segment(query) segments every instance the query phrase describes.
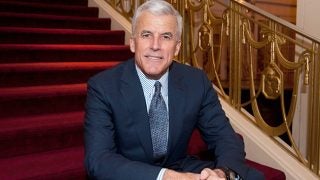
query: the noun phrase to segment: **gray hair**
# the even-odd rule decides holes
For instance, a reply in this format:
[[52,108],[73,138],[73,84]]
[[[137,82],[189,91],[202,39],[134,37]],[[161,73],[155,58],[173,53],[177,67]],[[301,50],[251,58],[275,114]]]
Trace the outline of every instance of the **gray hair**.
[[147,11],[153,14],[154,15],[171,15],[176,17],[177,25],[177,37],[179,41],[181,39],[182,29],[182,18],[179,12],[169,3],[163,0],[149,0],[138,7],[132,19],[132,33],[134,36],[136,29],[136,25],[137,21],[140,16],[142,12]]

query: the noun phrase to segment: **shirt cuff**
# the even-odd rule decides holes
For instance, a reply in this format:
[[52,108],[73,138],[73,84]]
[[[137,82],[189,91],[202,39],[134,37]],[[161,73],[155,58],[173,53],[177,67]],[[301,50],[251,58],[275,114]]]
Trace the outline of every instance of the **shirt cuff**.
[[166,168],[162,168],[159,173],[156,180],[162,180],[163,178],[163,176],[165,172]]

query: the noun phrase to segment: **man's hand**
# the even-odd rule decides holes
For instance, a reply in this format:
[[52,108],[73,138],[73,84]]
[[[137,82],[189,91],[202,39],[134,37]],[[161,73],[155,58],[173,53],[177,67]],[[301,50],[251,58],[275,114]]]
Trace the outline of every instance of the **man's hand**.
[[200,180],[226,180],[226,176],[224,172],[220,169],[212,169],[214,170],[207,168],[206,168],[202,170],[200,174]]
[[174,171],[175,170],[166,169],[165,174],[164,172],[163,180],[200,180],[200,174],[192,173],[187,172],[185,173]]

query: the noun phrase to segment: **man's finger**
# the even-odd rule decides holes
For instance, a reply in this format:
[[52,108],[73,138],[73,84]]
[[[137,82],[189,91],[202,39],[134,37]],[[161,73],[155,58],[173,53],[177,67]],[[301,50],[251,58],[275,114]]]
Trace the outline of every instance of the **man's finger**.
[[[200,180],[225,180],[225,178],[224,174],[221,170],[216,169],[213,170],[208,168],[206,168],[202,170],[200,174]],[[220,171],[223,173],[221,175]]]
[[207,168],[206,168],[202,170],[200,174],[200,180],[204,180],[208,179],[212,172],[215,174],[211,169]]

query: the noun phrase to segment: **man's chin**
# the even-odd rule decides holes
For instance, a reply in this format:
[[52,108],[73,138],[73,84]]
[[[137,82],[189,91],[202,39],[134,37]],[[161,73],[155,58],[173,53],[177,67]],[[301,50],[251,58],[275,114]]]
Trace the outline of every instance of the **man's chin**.
[[160,79],[163,74],[158,72],[148,72],[146,75],[148,78],[156,80]]

